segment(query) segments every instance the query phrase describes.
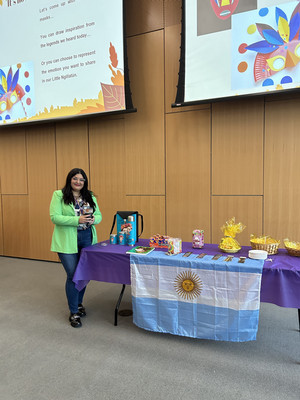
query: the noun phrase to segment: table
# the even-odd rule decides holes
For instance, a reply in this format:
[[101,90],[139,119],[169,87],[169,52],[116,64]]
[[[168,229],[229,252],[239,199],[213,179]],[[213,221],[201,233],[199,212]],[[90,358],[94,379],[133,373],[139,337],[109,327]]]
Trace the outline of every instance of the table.
[[[91,280],[122,284],[123,286],[115,311],[115,325],[117,325],[117,311],[121,301],[125,286],[131,284],[130,275],[130,255],[124,253],[131,248],[128,246],[110,245],[108,240],[83,249],[81,255],[79,263],[75,272],[73,280],[80,291]],[[261,290],[261,301],[271,303],[281,307],[294,308],[298,308],[299,327],[300,325],[300,258],[289,256],[285,249],[279,249],[278,254],[269,256],[264,264],[262,277]],[[212,244],[205,244],[202,249],[192,249],[192,243],[187,242],[183,242],[182,248],[183,252],[191,251],[194,253],[205,253],[208,255],[213,255],[220,252],[218,245]],[[241,250],[236,256],[247,256],[250,247],[244,245]],[[148,246],[150,240],[146,239],[139,239],[138,245]],[[157,249],[154,251],[166,251],[166,249]],[[108,246],[101,246],[104,242]]]

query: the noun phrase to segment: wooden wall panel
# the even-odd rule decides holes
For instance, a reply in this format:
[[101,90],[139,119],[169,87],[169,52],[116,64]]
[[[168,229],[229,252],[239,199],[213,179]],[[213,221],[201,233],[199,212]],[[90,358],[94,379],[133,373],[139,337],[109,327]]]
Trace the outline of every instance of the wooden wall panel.
[[31,258],[42,259],[56,259],[55,255],[50,252],[50,246],[53,229],[53,225],[49,216],[49,207],[52,195],[57,186],[56,171],[55,142],[55,135],[54,126],[49,124],[39,125],[26,129],[27,143],[28,177],[28,186],[29,192],[28,207],[30,226],[29,224],[30,250]]
[[114,215],[117,210],[126,210],[126,200],[125,196],[126,192],[125,177],[128,164],[125,155],[124,119],[102,119],[90,120],[90,164],[91,168],[90,179],[90,187],[95,192],[97,199],[103,218],[102,222],[97,226],[98,240],[108,239]]
[[43,125],[37,125],[26,128],[27,144],[28,179],[28,185],[29,195],[39,194],[47,191],[51,193],[56,189],[56,177],[55,134],[54,124],[45,124]]
[[237,241],[242,245],[250,246],[250,234],[262,235],[263,231],[263,200],[262,196],[212,196],[212,243],[219,243],[223,235],[220,228],[224,225],[226,221],[235,216],[236,223],[240,222],[247,226],[244,231],[236,236]]
[[[143,234],[139,237],[144,238],[149,238],[153,235],[158,233],[161,234],[166,234],[165,217],[165,196],[126,196],[126,210],[133,210],[138,212],[143,215],[144,225]],[[141,231],[139,226],[139,228],[139,234]]]
[[3,194],[27,194],[27,179],[26,156],[26,148],[25,129],[18,127],[9,127],[1,130],[0,135],[1,145],[0,156],[0,165],[1,189]]
[[130,36],[148,32],[157,30],[163,28],[163,6],[164,0],[125,0],[126,24],[126,32],[127,36]]
[[281,240],[287,237],[293,240],[300,241],[300,223],[299,219],[300,189],[297,183],[299,178],[300,166],[300,137],[299,132],[300,116],[299,112],[300,100],[279,101],[266,104],[266,128],[265,151],[265,178],[264,182],[265,200],[264,205],[265,227],[265,233]]
[[2,196],[0,193],[0,255],[3,255],[3,232],[2,209]]
[[164,27],[168,27],[172,25],[177,25],[181,23],[182,13],[182,0],[164,0]]
[[243,100],[231,102],[222,102],[213,104],[212,109],[212,193],[216,195],[263,195],[263,139],[264,117],[264,106],[263,99]]
[[66,176],[70,170],[77,167],[83,169],[89,176],[89,159],[88,136],[88,124],[86,119],[78,119],[76,120],[68,121],[56,124],[56,148],[57,166],[58,188],[62,188],[65,184]]
[[192,231],[197,228],[204,229],[208,238],[210,235],[210,114],[209,110],[202,110],[172,114],[168,114],[166,118],[167,145],[166,158],[166,183],[167,234],[171,236],[177,236],[186,241],[190,241],[192,237]]
[[3,255],[6,256],[16,257],[31,258],[29,235],[30,228],[28,196],[26,195],[2,195],[3,227],[3,232],[5,232],[3,240]]
[[163,31],[158,31],[149,34],[131,38],[128,41],[128,56],[131,61],[131,87],[133,95],[133,102],[138,111],[134,113],[126,115],[125,120],[125,156],[124,163],[126,163],[126,188],[127,194],[136,195],[165,195],[164,156],[164,80]]
[[171,104],[175,102],[178,80],[181,38],[181,0],[176,0],[170,1],[165,0],[165,12],[164,16],[165,20],[165,108],[166,112],[179,111],[176,109],[172,109]]

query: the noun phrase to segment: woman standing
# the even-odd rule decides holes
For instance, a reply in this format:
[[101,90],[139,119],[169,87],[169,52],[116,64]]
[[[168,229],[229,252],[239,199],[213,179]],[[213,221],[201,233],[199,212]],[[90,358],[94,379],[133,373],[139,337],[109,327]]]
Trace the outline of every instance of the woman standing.
[[68,173],[64,189],[55,191],[53,194],[50,206],[50,218],[55,225],[52,238],[51,251],[57,252],[67,275],[65,288],[70,312],[69,320],[73,328],[81,327],[82,323],[80,318],[86,315],[85,309],[82,304],[85,288],[79,292],[75,287],[73,280],[72,280],[79,260],[81,249],[91,245],[97,243],[97,237],[95,225],[101,222],[102,218],[96,199],[93,194],[88,188],[88,179],[84,171],[79,168],[74,168]]

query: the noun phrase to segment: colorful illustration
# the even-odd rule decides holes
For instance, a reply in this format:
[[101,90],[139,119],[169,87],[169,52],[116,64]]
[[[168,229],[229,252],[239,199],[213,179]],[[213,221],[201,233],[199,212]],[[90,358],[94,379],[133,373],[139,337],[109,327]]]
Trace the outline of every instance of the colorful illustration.
[[210,0],[211,2],[212,7],[217,17],[224,20],[230,17],[234,12],[239,2],[239,0]]
[[94,113],[99,113],[107,111],[115,111],[125,109],[124,73],[122,73],[122,69],[118,68],[118,60],[116,51],[114,46],[110,42],[109,52],[111,64],[107,65],[112,72],[111,80],[114,85],[106,84],[101,82],[101,89],[98,94],[98,98],[92,99],[84,99],[78,100],[75,98],[72,106],[63,106],[55,107],[52,105],[49,110],[46,107],[43,112],[40,112],[32,118],[34,120],[44,118],[44,119],[61,117],[67,115],[80,115]]
[[111,64],[110,63],[109,67],[113,75],[111,79],[113,85],[109,85],[107,84],[101,83],[105,109],[107,111],[112,111],[116,110],[125,109],[124,79],[124,75],[122,74],[121,70],[117,68],[118,66],[118,61],[117,54],[113,45],[110,42],[110,50],[109,48]]
[[[258,31],[264,40],[257,42],[245,47],[245,49],[257,52],[254,64],[254,78],[256,82],[262,79],[265,79],[286,68],[293,68],[300,62],[300,42],[299,38],[300,20],[300,4],[297,4],[289,20],[284,11],[278,7],[275,8],[276,18],[276,23],[277,25],[275,29],[268,25],[256,23],[256,26]],[[286,84],[289,80],[291,82],[292,78],[286,80]]]
[[0,70],[0,119],[3,123],[11,121],[17,121],[18,119],[27,118],[35,114],[35,110],[33,98],[34,94],[33,87],[34,82],[33,79],[33,63],[21,63],[16,65],[5,67]]
[[[233,19],[233,33],[232,37],[233,43],[232,74],[232,89],[240,89],[257,85],[264,86],[269,86],[276,85],[276,89],[282,89],[282,85],[299,81],[300,41],[300,2],[283,3],[280,7],[268,7],[262,8],[256,12],[250,12],[249,15],[235,15]],[[241,33],[241,26],[243,34],[237,36],[237,32]],[[255,36],[256,42],[251,38]]]

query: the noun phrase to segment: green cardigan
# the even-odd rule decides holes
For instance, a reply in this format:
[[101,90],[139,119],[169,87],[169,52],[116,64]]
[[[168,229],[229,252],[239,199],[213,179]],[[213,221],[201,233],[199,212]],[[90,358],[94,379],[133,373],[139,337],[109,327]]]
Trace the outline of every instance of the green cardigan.
[[[78,253],[77,238],[77,227],[79,223],[79,217],[75,216],[75,212],[73,204],[68,205],[64,203],[62,190],[56,190],[53,194],[50,206],[50,218],[55,225],[52,238],[51,249],[54,252],[71,254]],[[95,225],[100,223],[102,219],[102,215],[100,211],[95,197],[92,195],[96,208],[94,212],[95,222],[91,227],[92,231],[92,244],[97,243],[97,235]]]

